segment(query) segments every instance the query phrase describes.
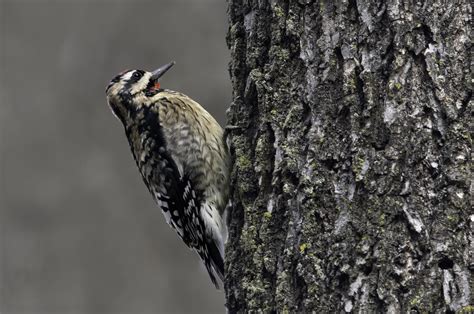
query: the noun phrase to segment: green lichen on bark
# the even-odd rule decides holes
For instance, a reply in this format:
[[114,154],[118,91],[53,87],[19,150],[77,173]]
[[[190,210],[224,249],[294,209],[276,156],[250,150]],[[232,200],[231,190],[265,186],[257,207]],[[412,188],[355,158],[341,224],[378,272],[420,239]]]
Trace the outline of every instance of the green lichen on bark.
[[444,3],[435,0],[418,2],[344,0],[338,1],[258,1],[230,0],[229,5],[230,26],[227,39],[232,55],[230,66],[234,100],[228,113],[230,147],[234,158],[232,210],[229,241],[226,250],[226,296],[229,311],[307,311],[330,312],[418,311],[425,312],[460,311],[472,304],[473,238],[473,213],[470,206],[471,155],[472,135],[469,127],[472,111],[469,54],[471,49],[469,24],[471,9],[467,1]]

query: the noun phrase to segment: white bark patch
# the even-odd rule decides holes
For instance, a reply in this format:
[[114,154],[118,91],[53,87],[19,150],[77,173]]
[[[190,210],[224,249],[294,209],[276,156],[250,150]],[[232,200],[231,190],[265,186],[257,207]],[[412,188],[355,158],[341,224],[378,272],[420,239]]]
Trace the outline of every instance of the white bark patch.
[[273,196],[271,197],[270,198],[267,205],[267,212],[272,213],[274,207],[274,203]]
[[387,102],[385,107],[384,114],[384,122],[388,124],[389,127],[395,119],[396,117],[397,112],[392,102]]
[[410,189],[410,181],[408,180],[407,179],[404,183],[404,185],[402,191],[401,190],[400,195],[407,195],[409,193]]
[[252,31],[255,19],[255,11],[252,11],[245,15],[244,20],[244,25],[246,32],[250,32],[250,36],[252,33]]
[[355,191],[356,186],[355,183],[353,183],[348,186],[348,193],[347,197],[349,201],[352,201]]
[[452,281],[453,283],[453,277],[449,270],[443,270],[443,293],[444,299],[446,304],[451,304],[451,294],[450,296],[451,286],[450,288]]
[[361,16],[361,18],[365,25],[366,25],[370,32],[372,32],[373,28],[372,16],[370,15],[369,11],[368,4],[364,2],[359,0],[358,2],[357,0],[357,8]]
[[408,211],[408,205],[405,203],[403,207],[403,210],[405,214],[408,221],[413,228],[417,233],[421,233],[422,229],[423,229],[424,225],[420,219],[418,218],[413,217]]
[[359,289],[362,286],[362,282],[364,278],[365,280],[365,276],[361,275],[359,275],[353,283],[351,283],[349,292],[349,296],[353,296],[357,294]]
[[351,312],[353,307],[352,301],[351,300],[347,300],[349,301],[346,301],[344,308],[345,311],[347,312]]
[[350,216],[348,212],[344,211],[342,212],[341,212],[335,223],[334,232],[335,235],[337,235],[342,231],[344,227],[350,220]]

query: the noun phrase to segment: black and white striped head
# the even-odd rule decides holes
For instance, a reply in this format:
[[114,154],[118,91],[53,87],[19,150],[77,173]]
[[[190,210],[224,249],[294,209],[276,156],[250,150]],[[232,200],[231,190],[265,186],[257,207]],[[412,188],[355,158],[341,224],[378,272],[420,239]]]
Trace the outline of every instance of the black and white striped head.
[[130,113],[136,110],[137,106],[139,106],[146,100],[142,97],[148,97],[155,94],[160,88],[159,81],[160,77],[170,69],[175,63],[174,61],[163,66],[152,72],[141,70],[127,70],[119,74],[112,79],[106,89],[107,101],[112,111],[117,118],[124,123],[126,122],[126,118],[130,116]]

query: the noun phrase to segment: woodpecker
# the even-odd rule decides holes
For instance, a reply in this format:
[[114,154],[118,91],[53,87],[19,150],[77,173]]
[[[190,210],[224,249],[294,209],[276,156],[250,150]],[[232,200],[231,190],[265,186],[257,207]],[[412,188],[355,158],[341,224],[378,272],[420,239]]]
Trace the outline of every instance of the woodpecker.
[[106,88],[107,102],[113,113],[123,125],[133,155],[144,182],[156,203],[163,213],[167,222],[177,233],[184,243],[198,254],[202,260],[214,285],[219,289],[218,278],[223,283],[224,271],[224,245],[227,238],[226,209],[229,193],[229,180],[230,158],[224,138],[224,132],[216,120],[200,105],[189,97],[179,92],[161,88],[159,78],[175,64],[171,62],[152,72],[141,70],[127,70],[114,77]]

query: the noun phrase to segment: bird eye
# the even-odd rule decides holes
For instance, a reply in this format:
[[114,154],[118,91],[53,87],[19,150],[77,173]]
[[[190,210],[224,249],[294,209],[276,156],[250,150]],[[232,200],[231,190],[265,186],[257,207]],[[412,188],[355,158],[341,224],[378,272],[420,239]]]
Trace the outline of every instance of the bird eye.
[[141,78],[141,74],[138,72],[134,72],[133,75],[133,77],[137,79]]

